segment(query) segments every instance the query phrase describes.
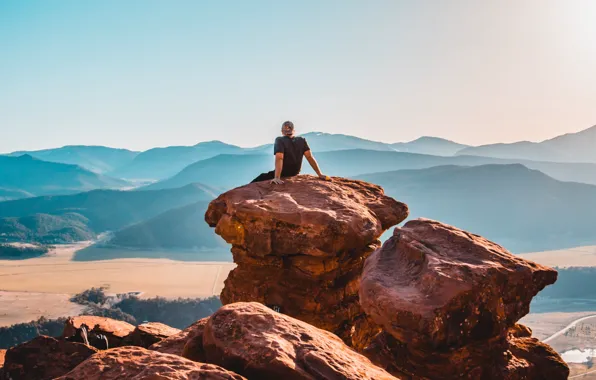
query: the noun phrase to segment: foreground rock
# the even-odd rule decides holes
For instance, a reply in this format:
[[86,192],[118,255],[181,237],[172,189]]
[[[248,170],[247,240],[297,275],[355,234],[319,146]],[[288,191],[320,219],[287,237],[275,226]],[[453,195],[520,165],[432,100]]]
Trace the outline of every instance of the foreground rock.
[[181,330],[174,328],[158,322],[149,322],[137,326],[132,333],[125,337],[124,342],[125,345],[137,346],[146,348],[167,338],[175,335],[181,332]]
[[[192,325],[178,333],[150,346],[149,349],[164,353],[173,354],[186,357],[195,361],[204,362],[204,356],[202,352],[202,336],[204,328],[209,318],[204,318],[192,324]],[[184,351],[187,344],[191,353],[184,355]],[[192,349],[194,345],[196,348]]]
[[53,379],[67,373],[95,353],[98,352],[95,348],[79,343],[75,343],[44,336],[39,336],[32,340],[9,349],[6,353],[4,368],[4,375],[7,379],[22,380],[40,380]]
[[514,256],[503,248],[481,237],[435,221],[419,219],[408,222],[403,228],[396,228],[392,237],[377,251],[367,259],[361,281],[360,302],[367,315],[384,330],[367,349],[368,356],[393,373],[434,378],[458,378],[465,374],[470,378],[495,379],[564,379],[568,373],[568,368],[557,354],[548,346],[528,337],[532,331],[515,323],[528,312],[531,299],[546,286],[556,282],[557,271]]
[[78,329],[79,329],[84,325],[88,327],[89,335],[96,334],[105,335],[108,340],[109,347],[112,348],[121,346],[125,344],[124,339],[135,330],[135,326],[123,321],[118,321],[110,318],[91,316],[79,316],[68,318],[66,322],[62,337],[70,337],[75,335]]
[[203,347],[207,360],[241,374],[250,379],[344,379],[373,380],[394,379],[396,378],[371,363],[368,359],[349,348],[335,335],[288,316],[274,312],[259,303],[233,303],[223,307],[210,318],[203,333]]
[[241,376],[214,365],[194,362],[175,355],[166,354],[141,348],[129,346],[106,350],[94,355],[69,373],[59,378],[59,380],[107,380],[130,379],[148,379],[171,380],[190,379],[221,380],[240,380],[245,378]]
[[381,187],[363,182],[336,178],[331,181],[323,181],[311,176],[300,176],[285,180],[284,185],[273,185],[266,182],[251,184],[228,191],[212,201],[205,215],[206,221],[229,243],[233,245],[232,251],[236,267],[228,276],[220,298],[224,304],[253,301],[260,302],[284,313],[339,335],[347,341],[351,340],[352,328],[363,314],[358,303],[358,287],[364,259],[380,246],[378,239],[386,229],[404,220],[408,214],[407,206],[385,195]]

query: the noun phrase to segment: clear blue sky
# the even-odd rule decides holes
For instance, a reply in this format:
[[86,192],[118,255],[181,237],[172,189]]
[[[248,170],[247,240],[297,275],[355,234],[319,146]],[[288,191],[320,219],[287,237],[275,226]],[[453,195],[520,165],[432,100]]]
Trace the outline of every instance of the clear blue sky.
[[78,144],[91,144],[138,149],[170,145],[190,145],[213,138],[248,147],[268,142],[278,133],[281,121],[292,119],[301,133],[314,130],[350,134],[387,142],[412,140],[422,135],[434,135],[472,144],[545,139],[558,134],[582,130],[596,123],[596,0],[423,1],[375,0],[194,1],[72,0],[48,1],[2,0],[0,10],[0,152]]

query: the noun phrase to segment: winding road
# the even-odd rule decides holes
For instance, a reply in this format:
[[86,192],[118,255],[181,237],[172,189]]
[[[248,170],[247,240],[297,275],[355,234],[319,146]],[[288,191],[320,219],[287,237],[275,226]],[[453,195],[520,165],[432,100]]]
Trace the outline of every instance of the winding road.
[[585,320],[596,317],[596,314],[592,314],[575,320],[562,329],[558,331],[552,335],[543,340],[542,342],[547,343],[552,340],[563,334],[568,330],[573,327],[577,324]]

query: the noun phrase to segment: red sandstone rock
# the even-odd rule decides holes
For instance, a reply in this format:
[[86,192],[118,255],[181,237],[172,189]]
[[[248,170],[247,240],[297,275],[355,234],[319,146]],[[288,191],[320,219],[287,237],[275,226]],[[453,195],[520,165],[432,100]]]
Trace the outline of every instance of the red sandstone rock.
[[531,338],[531,330],[515,322],[528,312],[531,299],[546,286],[555,282],[557,275],[555,270],[516,257],[503,248],[481,237],[435,221],[419,219],[407,223],[403,228],[396,228],[394,234],[382,247],[367,259],[361,281],[360,302],[367,315],[383,329],[363,351],[370,359],[393,374],[417,378],[444,379],[565,379],[570,371],[566,365],[550,347]]
[[175,355],[166,354],[137,347],[128,346],[102,351],[94,355],[69,373],[56,380],[106,380],[135,379],[178,380],[187,379],[200,380],[241,380],[243,377],[215,365],[194,362]]
[[[208,318],[204,318],[194,323],[190,326],[177,334],[171,336],[156,343],[149,347],[149,349],[164,353],[173,354],[186,357],[194,361],[203,362],[205,361],[202,356],[196,357],[188,357],[182,354],[186,344],[195,337],[200,336],[201,348],[202,346],[202,335],[204,327],[207,322]],[[195,353],[201,350],[193,350]]]
[[251,184],[228,191],[212,201],[206,213],[206,222],[229,243],[242,247],[255,256],[300,254],[321,257],[334,257],[337,252],[353,249],[360,249],[376,241],[383,231],[405,219],[408,214],[407,206],[385,195],[381,187],[364,182],[348,180],[334,177],[332,182],[319,180],[311,176],[304,175],[287,179],[283,185],[273,185],[266,182]]
[[367,359],[346,346],[337,336],[285,315],[277,313],[258,303],[232,303],[219,309],[207,322],[203,335],[203,347],[208,361],[217,364],[241,374],[250,379],[340,379],[379,380],[396,378],[375,366]]
[[94,348],[80,343],[69,342],[46,336],[39,336],[32,340],[9,349],[6,353],[4,367],[5,376],[15,380],[41,380],[52,379],[67,373],[92,355],[98,351]]
[[281,312],[337,334],[350,343],[353,332],[352,323],[363,316],[358,300],[359,278],[365,258],[381,245],[378,239],[384,230],[404,220],[408,214],[407,206],[385,195],[381,187],[364,182],[335,178],[332,182],[320,180],[311,176],[299,176],[285,180],[284,185],[272,185],[267,182],[255,183],[228,191],[212,201],[206,213],[206,221],[227,241],[233,245],[232,252],[237,267],[227,276],[221,298],[223,304],[254,301],[273,307],[280,307]]
[[504,335],[515,322],[528,313],[531,299],[547,285],[554,283],[557,277],[556,271],[515,256],[500,246],[476,235],[436,221],[418,219],[409,222],[402,228],[396,228],[393,236],[366,261],[360,288],[360,302],[367,315],[399,340],[413,344],[429,343],[431,347],[439,349],[462,346],[468,343]]
[[182,351],[182,356],[191,360],[199,362],[207,362],[203,346],[203,336],[204,330],[209,318],[205,318],[200,320],[193,325],[191,331],[189,332],[187,341],[186,341]]
[[124,338],[135,330],[135,327],[127,322],[119,321],[110,318],[91,316],[69,317],[65,323],[65,327],[62,336],[67,337],[73,336],[76,332],[76,329],[80,328],[83,324],[87,326],[90,332],[96,334],[104,334],[108,340],[109,346],[111,348],[122,346],[124,343]]
[[146,348],[162,340],[177,334],[181,332],[181,330],[174,328],[158,322],[150,322],[148,323],[142,324],[136,327],[135,330],[124,339],[124,344],[127,345],[138,346]]

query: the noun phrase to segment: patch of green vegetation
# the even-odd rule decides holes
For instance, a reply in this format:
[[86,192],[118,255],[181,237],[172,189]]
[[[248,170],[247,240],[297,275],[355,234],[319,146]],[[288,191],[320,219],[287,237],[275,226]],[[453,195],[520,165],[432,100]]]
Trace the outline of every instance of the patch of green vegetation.
[[0,259],[9,260],[16,260],[32,258],[42,256],[49,252],[50,247],[41,245],[27,244],[22,244],[0,243]]

